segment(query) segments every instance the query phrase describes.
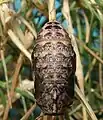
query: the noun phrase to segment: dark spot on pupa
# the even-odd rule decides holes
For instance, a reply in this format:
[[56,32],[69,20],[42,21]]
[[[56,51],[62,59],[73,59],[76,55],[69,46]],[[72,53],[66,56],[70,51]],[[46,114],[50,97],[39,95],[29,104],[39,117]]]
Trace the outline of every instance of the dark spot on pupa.
[[45,29],[51,29],[52,27],[50,24],[49,26],[45,27]]
[[63,29],[59,26],[56,25],[52,26],[56,29]]

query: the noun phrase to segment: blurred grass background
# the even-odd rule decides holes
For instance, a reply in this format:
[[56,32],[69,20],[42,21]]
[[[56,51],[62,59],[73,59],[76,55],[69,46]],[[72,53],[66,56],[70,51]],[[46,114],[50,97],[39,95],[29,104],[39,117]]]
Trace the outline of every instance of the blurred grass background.
[[[48,9],[47,0],[15,0],[12,2],[1,3],[0,6],[0,120],[5,120],[6,118],[9,120],[26,120],[22,117],[25,115],[28,115],[27,120],[34,120],[40,113],[40,108],[35,106],[35,100],[33,94],[34,92],[33,87],[33,83],[31,75],[31,67],[29,59],[30,59],[30,54],[35,43],[36,34],[41,28],[49,19],[48,14]],[[83,81],[79,81],[79,83],[84,83],[84,91],[86,100],[88,101],[93,110],[96,115],[98,120],[103,120],[103,0],[69,0],[70,14],[73,28],[73,32],[74,36],[79,40],[78,44],[83,71]],[[88,114],[85,118],[82,114],[82,104],[79,100],[75,99],[72,108],[68,113],[70,117],[66,119],[75,120],[91,120]],[[66,30],[68,30],[68,22],[65,18],[63,11],[63,0],[55,0],[56,16],[57,21],[61,23]],[[20,47],[21,43],[24,45],[24,48]],[[92,54],[87,50],[91,48]],[[84,44],[79,44],[81,40]],[[18,43],[18,42],[17,39],[22,42]],[[85,44],[88,49],[85,49]],[[25,52],[26,48],[29,50]],[[13,35],[12,30],[14,33]],[[16,40],[15,36],[17,37]],[[96,57],[99,56],[99,58]],[[30,112],[30,117],[29,115]]]

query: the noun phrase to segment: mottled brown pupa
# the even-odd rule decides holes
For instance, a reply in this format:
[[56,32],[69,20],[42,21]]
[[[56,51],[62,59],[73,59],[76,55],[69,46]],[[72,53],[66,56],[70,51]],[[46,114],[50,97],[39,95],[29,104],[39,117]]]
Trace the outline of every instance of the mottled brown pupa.
[[42,110],[44,114],[53,115],[59,115],[64,114],[65,111],[71,103],[72,105],[74,94],[74,78],[76,67],[76,55],[74,51],[71,43],[71,39],[66,31],[61,25],[59,22],[55,21],[53,22],[49,22],[45,24],[38,34],[36,41],[36,43],[32,53],[32,66],[33,78],[35,81],[35,95],[36,101],[38,105]]

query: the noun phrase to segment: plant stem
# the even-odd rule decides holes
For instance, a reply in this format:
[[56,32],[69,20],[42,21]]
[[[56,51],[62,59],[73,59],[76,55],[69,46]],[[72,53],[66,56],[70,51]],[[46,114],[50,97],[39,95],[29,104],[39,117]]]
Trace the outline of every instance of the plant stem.
[[49,21],[53,21],[56,20],[56,15],[55,4],[55,0],[50,0],[48,1],[48,5],[49,17]]
[[87,111],[90,116],[92,120],[97,120],[97,118],[94,113],[92,109],[86,100],[85,97],[81,91],[76,84],[75,91],[77,96],[83,104],[87,110]]
[[[103,75],[102,66],[103,66],[100,62],[99,64],[99,83],[101,95],[103,96]],[[101,24],[100,29],[100,56],[102,60],[103,50],[103,26]]]

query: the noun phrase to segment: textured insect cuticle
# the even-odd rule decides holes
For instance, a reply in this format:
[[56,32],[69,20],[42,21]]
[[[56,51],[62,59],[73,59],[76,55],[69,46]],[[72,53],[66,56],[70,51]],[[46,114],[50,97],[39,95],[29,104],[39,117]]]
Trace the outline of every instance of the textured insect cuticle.
[[35,56],[31,59],[33,59],[33,68],[35,75],[35,95],[37,103],[45,114],[57,115],[58,114],[63,114],[69,105],[72,103],[74,95],[74,82],[75,82],[72,76],[75,74],[76,64],[76,56],[71,43],[71,40],[68,34],[60,24],[59,22],[55,21],[53,22],[49,22],[45,24],[38,34],[35,47],[32,54],[34,54],[35,52],[36,58]]

